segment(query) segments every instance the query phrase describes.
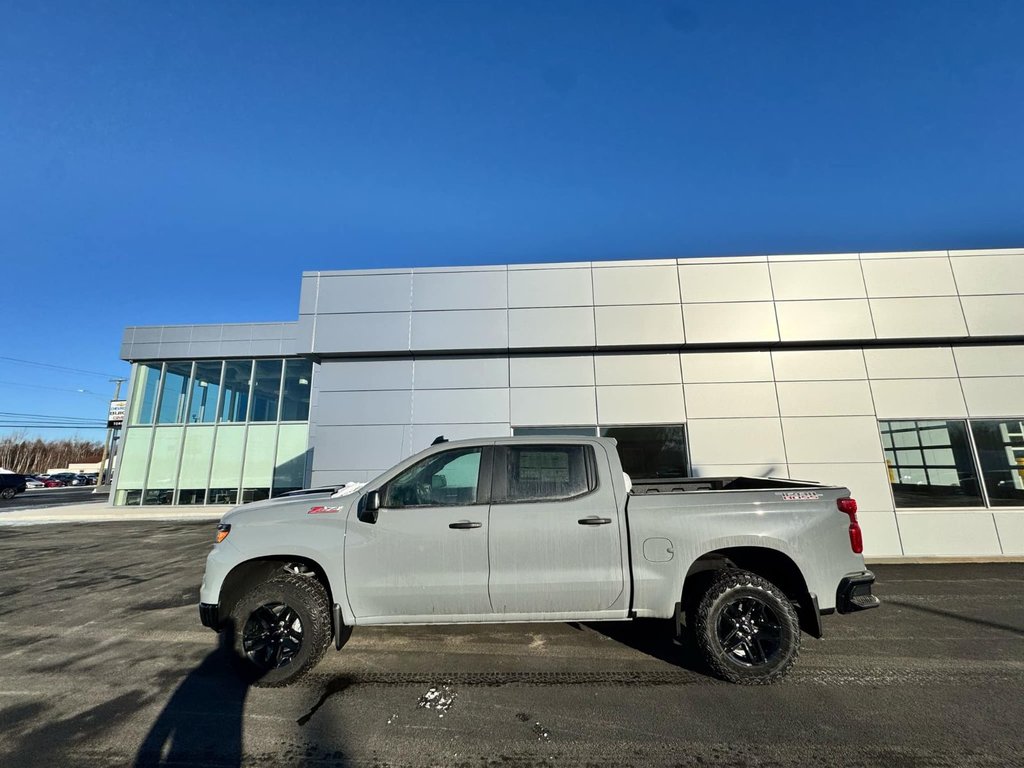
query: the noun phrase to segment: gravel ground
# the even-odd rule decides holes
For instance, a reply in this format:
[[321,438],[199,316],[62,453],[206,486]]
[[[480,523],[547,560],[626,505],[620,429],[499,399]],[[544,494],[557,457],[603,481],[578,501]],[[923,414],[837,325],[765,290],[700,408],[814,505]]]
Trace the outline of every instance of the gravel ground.
[[676,646],[662,622],[357,629],[342,653],[331,652],[311,676],[289,689],[249,689],[228,670],[213,634],[199,626],[195,604],[213,524],[139,522],[0,528],[0,764],[10,766],[231,765],[514,766],[783,765],[1024,766],[1024,601],[1024,565],[1008,564],[876,566],[882,608],[854,616],[827,618],[825,640],[806,638],[799,663],[785,683],[763,689],[727,685],[707,676],[688,649]]

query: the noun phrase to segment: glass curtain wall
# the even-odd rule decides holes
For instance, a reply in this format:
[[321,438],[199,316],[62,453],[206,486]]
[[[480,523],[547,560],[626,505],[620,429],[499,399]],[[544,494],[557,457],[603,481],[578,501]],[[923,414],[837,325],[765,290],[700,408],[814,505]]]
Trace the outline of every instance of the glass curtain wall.
[[158,504],[231,504],[263,499],[301,488],[305,477],[312,362],[307,360],[262,359],[258,360],[208,360],[137,364],[114,502],[119,505]]

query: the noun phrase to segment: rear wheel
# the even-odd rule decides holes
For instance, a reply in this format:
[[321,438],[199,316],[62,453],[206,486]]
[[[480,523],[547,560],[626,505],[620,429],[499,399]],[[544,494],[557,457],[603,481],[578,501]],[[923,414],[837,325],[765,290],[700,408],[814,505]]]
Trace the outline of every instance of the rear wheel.
[[234,650],[246,676],[258,687],[284,686],[296,681],[320,661],[331,640],[329,603],[323,586],[312,575],[278,575],[256,586],[237,602],[231,614]]
[[696,641],[707,663],[718,676],[735,683],[753,685],[774,683],[786,675],[795,662],[799,652],[800,634],[798,618],[792,604],[783,592],[764,578],[743,570],[729,569],[721,572],[708,587],[697,608],[694,625]]

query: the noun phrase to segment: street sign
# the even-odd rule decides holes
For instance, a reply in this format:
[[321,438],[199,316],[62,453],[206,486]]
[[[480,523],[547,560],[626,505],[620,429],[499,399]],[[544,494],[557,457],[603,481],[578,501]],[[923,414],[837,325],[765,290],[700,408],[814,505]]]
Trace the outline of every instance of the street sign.
[[120,429],[123,424],[127,400],[112,400],[109,405],[107,429]]

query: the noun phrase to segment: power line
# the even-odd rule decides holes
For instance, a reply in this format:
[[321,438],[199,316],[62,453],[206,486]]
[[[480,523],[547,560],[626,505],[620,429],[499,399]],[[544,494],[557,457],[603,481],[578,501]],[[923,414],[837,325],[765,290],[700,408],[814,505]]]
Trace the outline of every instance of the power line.
[[117,375],[57,365],[5,356],[0,356],[0,360],[4,360],[17,363],[52,369],[72,372],[89,375],[100,376],[106,378],[118,378]]
[[93,423],[102,420],[96,417],[86,417],[64,416],[57,415],[19,412],[6,412],[0,411],[0,419],[7,418],[23,418],[27,417],[50,420],[71,421],[79,421]]
[[12,424],[0,422],[0,429],[62,429],[71,431],[80,430],[106,430],[106,424],[101,424],[97,426],[92,426],[80,424],[69,424],[65,425],[59,424]]
[[101,399],[106,399],[103,395],[84,389],[75,389],[54,387],[32,384],[28,384],[6,381],[0,381],[0,385],[14,386],[17,387],[55,391],[78,393],[100,398]]

